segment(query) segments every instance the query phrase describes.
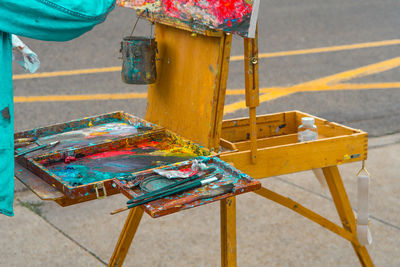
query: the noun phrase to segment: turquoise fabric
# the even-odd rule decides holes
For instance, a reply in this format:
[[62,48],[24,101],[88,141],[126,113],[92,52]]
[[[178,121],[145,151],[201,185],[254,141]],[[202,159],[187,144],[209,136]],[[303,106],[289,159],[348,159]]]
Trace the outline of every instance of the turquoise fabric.
[[[14,215],[12,207],[13,201],[14,184],[13,175],[14,170],[13,147],[13,120],[5,118],[1,112],[0,113],[0,213],[10,216]],[[1,111],[8,107],[10,116],[13,114],[13,104],[12,97],[13,99],[12,77],[11,62],[12,58],[11,51],[11,35],[9,34],[0,32],[0,112]]]
[[13,119],[13,92],[11,63],[12,57],[11,34],[14,34],[31,38],[50,41],[66,41],[77,37],[90,30],[96,25],[104,21],[108,13],[113,9],[115,0],[93,0],[89,1],[79,0],[0,0],[0,213],[13,217],[14,172],[13,141],[14,124]]
[[0,31],[7,32],[36,39],[51,41],[64,41],[73,39],[92,29],[96,25],[104,21],[108,13],[114,6],[114,0],[93,0],[89,1],[79,0],[18,0],[0,0]]

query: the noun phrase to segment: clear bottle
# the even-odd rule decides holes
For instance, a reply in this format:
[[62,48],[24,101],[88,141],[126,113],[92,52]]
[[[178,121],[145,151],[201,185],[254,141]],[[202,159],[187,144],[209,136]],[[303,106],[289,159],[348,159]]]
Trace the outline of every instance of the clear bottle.
[[318,132],[317,128],[314,123],[315,122],[314,118],[310,117],[303,117],[302,120],[302,125],[299,126],[298,131],[298,141],[301,142],[316,140],[317,140],[318,136]]

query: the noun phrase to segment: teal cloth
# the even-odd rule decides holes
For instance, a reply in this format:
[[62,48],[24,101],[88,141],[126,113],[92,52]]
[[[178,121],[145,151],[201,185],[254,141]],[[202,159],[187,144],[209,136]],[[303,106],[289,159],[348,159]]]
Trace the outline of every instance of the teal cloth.
[[11,62],[12,58],[11,53],[11,35],[9,34],[0,32],[0,213],[10,216],[14,215],[12,210],[14,185],[13,174],[14,170],[13,147],[13,120],[5,118],[1,112],[5,108],[9,107],[9,114],[13,115],[13,102],[12,77]]
[[[13,217],[14,172],[13,139],[14,126],[13,117],[14,113],[13,102],[12,70],[11,65],[12,57],[11,34],[14,34],[31,38],[50,41],[66,41],[77,37],[90,30],[96,25],[104,21],[108,13],[113,9],[115,0],[93,0],[89,1],[79,0],[25,0],[21,1],[11,0],[0,0],[0,213]],[[7,116],[7,107],[9,112],[10,117]]]

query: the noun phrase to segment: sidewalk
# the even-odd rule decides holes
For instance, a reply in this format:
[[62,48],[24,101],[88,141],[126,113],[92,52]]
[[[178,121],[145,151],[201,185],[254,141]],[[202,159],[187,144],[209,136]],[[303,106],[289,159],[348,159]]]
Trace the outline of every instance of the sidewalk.
[[[52,202],[41,201],[16,180],[15,218],[0,216],[0,266],[104,266],[110,258],[117,241],[125,219],[128,213],[111,216],[109,212],[122,206],[127,199],[121,195],[111,196],[104,200],[93,201],[63,208]],[[286,208],[250,193],[238,196],[237,207],[237,226],[238,266],[359,266],[358,260],[349,242]],[[220,266],[219,206],[217,202],[154,220],[145,213],[124,266]],[[368,159],[366,166],[372,177],[370,188],[370,224],[374,242],[367,248],[376,266],[400,266],[400,134],[376,138],[370,138]],[[339,220],[329,195],[318,183],[311,171],[260,180],[263,185],[295,200],[339,224]],[[351,202],[355,209],[357,185],[356,174],[361,167],[361,162],[339,166]]]

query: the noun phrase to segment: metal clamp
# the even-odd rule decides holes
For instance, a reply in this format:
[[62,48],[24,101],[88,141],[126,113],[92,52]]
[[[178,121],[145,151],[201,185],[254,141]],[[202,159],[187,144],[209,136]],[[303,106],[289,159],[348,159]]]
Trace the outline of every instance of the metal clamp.
[[[97,199],[105,199],[107,197],[107,193],[103,182],[98,183],[94,184],[94,188],[95,190]],[[103,196],[100,196],[99,194],[99,190],[103,189],[101,190],[103,190]]]

